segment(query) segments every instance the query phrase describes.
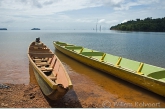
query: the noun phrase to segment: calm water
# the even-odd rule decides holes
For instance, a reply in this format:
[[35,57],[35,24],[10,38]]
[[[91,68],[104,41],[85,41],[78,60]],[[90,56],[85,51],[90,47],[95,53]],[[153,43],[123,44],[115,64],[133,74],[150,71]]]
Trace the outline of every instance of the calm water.
[[[27,56],[28,48],[31,42],[35,40],[36,37],[40,37],[42,42],[43,42],[57,55],[64,65],[69,74],[72,78],[72,81],[79,80],[75,83],[75,88],[77,84],[77,86],[82,87],[79,85],[90,85],[82,82],[81,80],[82,76],[87,78],[106,91],[111,95],[115,95],[117,100],[123,100],[127,103],[141,102],[152,103],[160,103],[161,107],[165,107],[165,103],[164,98],[158,95],[144,89],[112,76],[91,68],[72,59],[55,49],[53,45],[53,41],[61,41],[73,44],[82,46],[96,50],[127,58],[138,61],[147,63],[161,67],[165,68],[165,37],[165,33],[145,32],[128,32],[106,31],[99,32],[91,31],[42,31],[44,30],[36,31],[6,31],[0,31],[0,83],[12,83],[17,84],[21,83],[27,84],[36,82],[32,73],[32,69],[29,65],[29,61]],[[76,74],[78,78],[74,78]]]
[[[25,83],[25,84],[29,83],[29,62],[27,56],[28,47],[31,42],[35,40],[36,37],[40,37],[42,42],[43,42],[53,51],[55,51],[55,49],[52,42],[55,41],[61,41],[73,44],[82,46],[96,50],[127,58],[138,61],[147,63],[161,67],[165,67],[165,33],[159,33],[161,32],[156,33],[154,32],[129,32],[105,31],[100,32],[90,31],[45,31],[41,30],[39,31],[0,31],[0,83],[8,82],[9,83]],[[65,64],[65,60],[63,60],[64,62]]]

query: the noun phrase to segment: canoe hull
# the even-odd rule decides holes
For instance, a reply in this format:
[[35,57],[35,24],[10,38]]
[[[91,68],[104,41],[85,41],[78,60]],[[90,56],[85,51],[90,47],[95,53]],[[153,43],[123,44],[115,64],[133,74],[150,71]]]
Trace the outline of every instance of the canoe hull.
[[153,92],[165,97],[165,83],[161,81],[158,81],[152,78],[144,76],[142,76],[133,72],[129,71],[128,69],[124,69],[113,65],[102,62],[99,60],[92,58],[81,55],[76,52],[67,49],[58,45],[59,44],[54,43],[55,48],[56,48],[63,53],[83,63],[90,66],[107,73],[113,75],[129,82],[137,85]]
[[47,47],[47,46],[42,43],[40,44],[42,45],[35,45],[35,41],[34,43],[33,41],[29,47],[29,49],[28,56],[30,64],[28,65],[31,65],[36,79],[38,84],[40,87],[45,96],[52,100],[57,100],[61,98],[73,87],[70,79],[69,76],[66,71],[63,65],[56,55],[48,48]]
[[49,99],[53,100],[57,100],[61,98],[67,93],[68,89],[66,90],[60,90],[60,87],[56,89],[52,89],[48,84],[39,74],[37,70],[33,68],[33,71],[38,84],[40,87],[42,91]]

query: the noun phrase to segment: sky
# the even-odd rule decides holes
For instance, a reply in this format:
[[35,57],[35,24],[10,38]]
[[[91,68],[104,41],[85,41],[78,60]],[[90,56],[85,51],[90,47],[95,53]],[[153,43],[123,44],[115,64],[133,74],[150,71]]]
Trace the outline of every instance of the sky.
[[165,17],[165,0],[0,0],[0,28],[6,28],[9,30],[29,30],[33,28],[39,28],[43,30],[89,30],[96,29],[96,24],[98,29],[99,28],[106,29],[108,29],[112,26],[125,22],[129,20],[136,20],[137,18],[144,19],[148,17],[152,17],[153,19],[157,18],[161,18]]

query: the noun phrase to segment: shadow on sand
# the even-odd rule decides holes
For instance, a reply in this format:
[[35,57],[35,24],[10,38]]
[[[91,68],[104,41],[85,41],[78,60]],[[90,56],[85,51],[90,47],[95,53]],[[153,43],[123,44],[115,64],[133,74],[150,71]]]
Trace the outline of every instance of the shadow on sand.
[[62,98],[58,100],[54,101],[55,100],[51,100],[45,96],[45,97],[49,104],[52,108],[82,108],[82,106],[78,99],[77,95],[73,89],[69,91],[68,91],[66,95]]

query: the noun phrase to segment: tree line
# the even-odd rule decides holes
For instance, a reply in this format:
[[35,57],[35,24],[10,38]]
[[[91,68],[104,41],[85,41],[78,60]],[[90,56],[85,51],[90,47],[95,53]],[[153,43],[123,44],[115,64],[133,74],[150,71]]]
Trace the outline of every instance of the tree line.
[[163,18],[152,19],[152,17],[148,17],[143,20],[141,19],[131,20],[124,23],[119,24],[115,26],[113,26],[109,29],[111,30],[115,30],[130,31],[138,31],[153,32],[165,32],[165,17]]

